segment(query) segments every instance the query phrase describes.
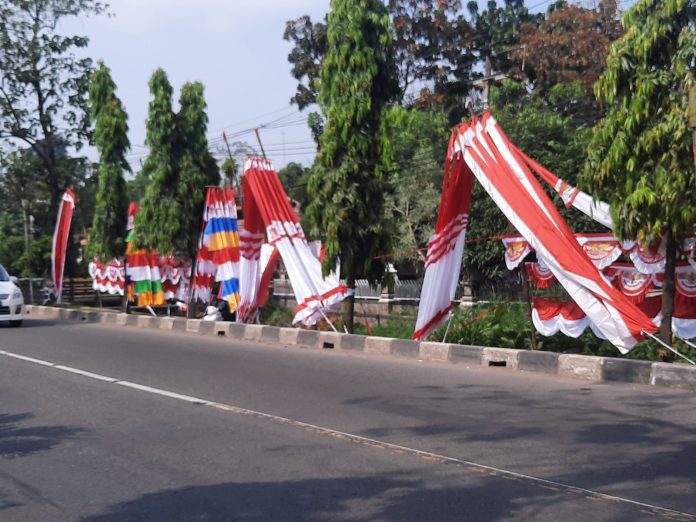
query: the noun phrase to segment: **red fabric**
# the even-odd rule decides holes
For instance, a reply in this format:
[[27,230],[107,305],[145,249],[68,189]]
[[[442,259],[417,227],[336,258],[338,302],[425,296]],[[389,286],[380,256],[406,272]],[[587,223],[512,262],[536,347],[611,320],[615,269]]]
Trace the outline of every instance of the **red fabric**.
[[585,312],[573,301],[560,301],[536,297],[533,301],[533,307],[537,312],[541,321],[546,321],[560,315],[567,320],[574,321],[586,317]]
[[555,284],[557,281],[553,273],[548,270],[542,270],[540,265],[537,263],[526,262],[525,265],[525,269],[530,279],[536,287],[542,289],[547,288]]
[[[536,179],[527,168],[525,162],[518,156],[518,161],[537,200],[528,193],[527,189],[513,172],[503,167],[506,163],[491,139],[484,132],[481,138],[492,152],[493,157],[483,148],[470,150],[480,165],[488,165],[486,173],[497,190],[508,203],[514,207],[515,212],[558,264],[563,271],[592,283],[602,294],[598,293],[587,285],[582,285],[603,305],[609,305],[619,312],[622,321],[635,341],[644,338],[643,331],[653,333],[658,329],[638,308],[602,277],[576,240],[573,233]],[[503,139],[514,152],[508,138],[500,131]],[[482,122],[484,126],[491,115],[485,114]]]
[[272,253],[261,277],[258,301],[258,307],[261,308],[267,304],[271,279],[280,259],[280,253],[276,247]]
[[67,189],[61,201],[57,218],[56,227],[54,233],[52,251],[52,275],[54,287],[56,291],[57,303],[61,303],[64,269],[66,253],[69,240],[71,223],[76,200],[75,196],[71,189]]

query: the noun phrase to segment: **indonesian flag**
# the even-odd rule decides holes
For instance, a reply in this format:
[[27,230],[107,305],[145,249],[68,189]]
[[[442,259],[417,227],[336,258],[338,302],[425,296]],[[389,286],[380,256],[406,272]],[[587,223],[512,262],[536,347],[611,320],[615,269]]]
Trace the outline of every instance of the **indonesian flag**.
[[66,252],[69,240],[70,228],[76,200],[75,196],[71,189],[67,189],[61,201],[57,218],[56,226],[53,237],[52,252],[52,276],[54,287],[56,291],[57,303],[60,304],[62,297],[62,289]]
[[[451,162],[451,154],[447,155],[445,169],[445,174],[438,218],[435,231],[428,244],[424,282],[422,288],[417,320],[413,339],[420,340],[424,339],[451,316],[464,248],[473,179],[471,172],[462,161]],[[454,135],[450,141],[450,151],[455,146]]]
[[277,248],[286,268],[298,305],[293,322],[313,326],[325,311],[342,300],[353,291],[340,284],[337,276],[331,273],[327,278],[322,277],[321,262],[312,253],[296,214],[289,202],[287,195],[271,163],[263,158],[249,158],[246,162],[242,181],[244,194],[244,229],[241,234],[241,301],[238,319],[243,321],[253,319],[260,300],[260,282],[262,270],[260,260],[262,243],[265,231],[269,244]]
[[578,243],[570,229],[541,186],[490,114],[485,114],[481,121],[474,121],[471,125],[463,124],[456,130],[460,153],[456,155],[455,162],[463,161],[476,177],[507,218],[537,253],[537,257],[544,263],[600,332],[623,353],[627,353],[645,334],[657,331],[655,324],[641,311],[603,277]]

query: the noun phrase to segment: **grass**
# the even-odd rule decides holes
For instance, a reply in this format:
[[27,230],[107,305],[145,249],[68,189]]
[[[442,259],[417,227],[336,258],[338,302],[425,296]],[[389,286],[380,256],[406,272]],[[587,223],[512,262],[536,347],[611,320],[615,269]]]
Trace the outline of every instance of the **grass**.
[[[446,339],[448,343],[520,349],[531,349],[530,323],[526,303],[495,302],[468,308],[456,308]],[[628,354],[624,356],[609,342],[597,338],[588,328],[581,336],[575,339],[560,333],[550,337],[545,337],[537,334],[537,348],[544,351],[656,361],[674,361],[673,354],[653,340],[642,341]],[[392,315],[386,323],[371,326],[371,333],[364,324],[355,322],[355,334],[406,339],[410,339],[415,327],[415,317],[408,315]],[[262,323],[277,326],[290,326],[293,316],[293,312],[274,303],[270,303],[262,312]],[[696,360],[696,351],[678,339],[674,344],[674,348],[693,360]],[[447,327],[446,323],[430,336],[430,340],[443,341]],[[677,358],[680,363],[684,359]]]

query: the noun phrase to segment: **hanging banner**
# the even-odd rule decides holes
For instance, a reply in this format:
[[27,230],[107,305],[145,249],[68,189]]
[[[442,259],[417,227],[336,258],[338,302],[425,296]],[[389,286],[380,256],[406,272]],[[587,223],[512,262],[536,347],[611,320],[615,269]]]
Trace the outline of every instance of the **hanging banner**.
[[657,330],[654,324],[632,303],[608,282],[591,262],[577,241],[574,235],[527,166],[509,145],[509,141],[490,114],[485,114],[482,120],[460,125],[457,132],[463,160],[509,220],[536,251],[537,257],[547,265],[559,282],[591,320],[622,353],[626,353],[647,334]]
[[222,188],[210,188],[208,193],[207,220],[203,236],[203,242],[202,246],[205,250],[205,259],[209,267],[214,267],[215,278],[220,284],[220,298],[228,302],[230,314],[238,309],[240,302],[240,237],[237,224],[237,216],[234,189],[230,187]]
[[121,260],[113,259],[107,264],[102,263],[95,257],[92,262],[88,266],[88,272],[93,281],[93,289],[98,292],[105,293],[112,295],[123,295],[125,284],[125,265]]
[[509,147],[521,161],[525,163],[528,168],[532,170],[547,183],[556,190],[561,197],[566,207],[573,207],[590,217],[597,222],[610,229],[614,229],[610,211],[610,207],[607,203],[599,201],[594,201],[590,195],[568,184],[543,166],[532,159],[525,154],[513,144],[509,142]]
[[574,301],[558,301],[539,298],[533,299],[532,321],[537,331],[544,336],[552,336],[559,332],[571,337],[576,338],[580,336],[590,323],[586,315]]
[[548,288],[555,284],[557,281],[555,277],[548,267],[547,267],[542,263],[533,263],[527,262],[525,265],[525,269],[531,281],[536,287],[541,289]]
[[[345,285],[341,285],[335,272],[323,278],[320,261],[312,254],[301,226],[282,185],[271,163],[264,159],[255,157],[247,159],[242,180],[244,195],[244,231],[241,237],[242,266],[241,273],[242,299],[239,318],[249,320],[254,317],[259,301],[259,284],[261,273],[259,259],[264,230],[269,244],[277,248],[285,266],[298,304],[293,322],[312,325],[333,306],[352,293]],[[250,290],[250,295],[244,296],[244,289]]]
[[57,217],[56,225],[53,237],[51,262],[52,270],[52,278],[56,294],[56,301],[59,305],[62,301],[63,278],[66,253],[70,235],[70,228],[73,214],[76,203],[76,199],[74,194],[71,189],[67,189],[61,200]]
[[666,241],[662,240],[657,246],[643,246],[638,241],[622,241],[622,249],[628,256],[637,269],[644,274],[652,274],[664,272],[666,261]]
[[139,208],[138,203],[131,203],[128,212],[129,216],[128,225],[130,229],[128,234],[126,256],[127,263],[126,274],[130,287],[128,293],[128,299],[132,302],[137,300],[137,306],[141,307],[162,305],[166,303],[163,290],[157,252],[150,252],[144,249],[136,249],[134,242],[134,221]]
[[598,269],[601,270],[609,266],[621,256],[622,251],[620,242],[611,234],[600,234],[584,233],[575,235],[583,250]]
[[633,302],[637,304],[641,303],[646,297],[656,286],[660,286],[656,279],[656,274],[646,274],[639,271],[632,265],[627,263],[615,263],[608,268],[605,272],[606,277],[611,280],[614,286],[618,289]]
[[532,251],[529,243],[520,236],[508,236],[510,237],[501,238],[505,248],[505,259],[506,265],[509,270],[515,270],[520,264]]
[[460,274],[461,262],[463,256],[473,180],[471,172],[462,161],[451,161],[454,154],[454,136],[452,136],[445,162],[445,172],[439,212],[435,231],[428,244],[424,280],[421,292],[417,319],[413,340],[423,340],[451,316],[456,289]]

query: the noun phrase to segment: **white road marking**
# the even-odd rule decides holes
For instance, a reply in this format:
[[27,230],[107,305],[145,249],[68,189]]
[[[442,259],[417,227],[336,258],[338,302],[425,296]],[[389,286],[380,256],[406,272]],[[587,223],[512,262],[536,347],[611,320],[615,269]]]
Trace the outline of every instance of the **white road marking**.
[[680,520],[696,520],[696,515],[579,487],[461,459],[353,434],[275,415],[208,400],[118,379],[111,377],[1,350],[0,355],[80,375],[88,378],[122,386],[144,392],[178,400],[191,404],[202,405],[227,412],[244,415],[284,424],[340,439],[347,440],[369,446],[382,448],[405,453],[431,460],[472,468],[505,478],[520,479],[548,489],[560,488],[568,493],[588,495],[595,499],[625,503],[638,507],[650,509],[652,514],[657,514],[673,519],[678,516]]

